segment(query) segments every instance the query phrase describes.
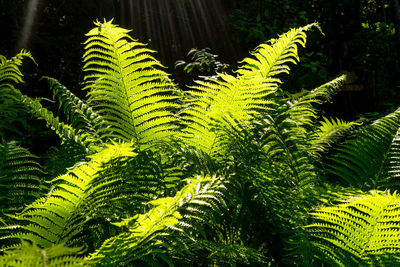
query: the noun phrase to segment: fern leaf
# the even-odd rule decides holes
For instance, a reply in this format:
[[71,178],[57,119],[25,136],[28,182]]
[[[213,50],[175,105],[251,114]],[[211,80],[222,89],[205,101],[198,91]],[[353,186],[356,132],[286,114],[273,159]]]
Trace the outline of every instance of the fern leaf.
[[330,261],[338,266],[361,265],[369,265],[379,260],[390,266],[387,260],[391,261],[392,266],[396,264],[400,253],[400,229],[397,222],[400,218],[399,196],[395,193],[393,194],[376,191],[371,194],[358,196],[347,199],[344,203],[329,207],[324,207],[310,214],[314,217],[315,222],[307,227],[316,250],[320,252],[321,259]]
[[244,63],[238,71],[241,75],[250,76],[259,75],[263,77],[273,77],[285,72],[288,74],[290,69],[288,65],[290,63],[295,64],[299,61],[298,52],[298,46],[304,47],[306,42],[306,31],[313,27],[319,27],[317,23],[314,23],[300,28],[292,29],[286,33],[279,36],[279,38],[270,40],[270,45],[266,44],[262,44],[251,54],[256,58],[247,58],[242,61]]
[[[189,222],[195,218],[203,218],[208,215],[200,210],[217,204],[220,200],[221,191],[224,187],[221,183],[207,177],[199,177],[196,179],[190,179],[188,184],[178,191],[174,197],[160,198],[150,202],[153,207],[146,213],[126,219],[116,225],[122,227],[127,227],[128,231],[119,235],[109,239],[94,253],[90,255],[87,259],[101,265],[118,264],[132,264],[136,261],[142,261],[149,262],[155,259],[150,253],[156,253],[164,263],[170,261],[166,256],[167,252],[161,247],[165,245],[166,248],[173,246],[175,251],[185,249],[185,242],[170,233],[171,230],[182,233],[186,230],[191,229],[191,225],[183,222]],[[190,219],[182,216],[180,211],[190,207],[191,212],[187,214],[192,216]]]
[[26,96],[21,95],[22,103],[30,109],[33,114],[40,119],[44,119],[50,128],[56,132],[62,139],[71,140],[85,147],[87,151],[91,150],[92,146],[99,140],[97,140],[87,133],[80,131],[75,130],[74,128],[69,125],[59,121],[59,118],[54,116],[53,113],[42,106],[39,101],[30,98]]
[[69,121],[71,121],[71,127],[78,131],[82,129],[85,131],[94,135],[98,132],[100,128],[106,128],[105,123],[101,116],[97,113],[89,106],[83,101],[76,96],[64,86],[60,82],[53,78],[44,76],[46,77],[42,77],[47,80],[53,93],[53,97],[58,99],[59,104],[59,108],[62,108],[64,113]]
[[320,125],[310,137],[310,154],[315,156],[320,157],[322,153],[326,153],[330,147],[342,137],[346,133],[352,129],[356,126],[360,126],[362,123],[352,122],[346,122],[337,118],[328,119],[324,117],[322,121],[320,121]]
[[281,81],[274,77],[282,73],[288,73],[289,69],[288,63],[294,63],[298,60],[297,47],[305,45],[306,37],[305,31],[317,24],[312,24],[305,27],[291,30],[287,33],[282,35],[276,40],[271,40],[272,45],[264,44],[260,45],[253,54],[254,58],[247,58],[243,60],[244,65],[237,71],[237,77],[225,74],[219,74],[219,79],[206,82],[198,82],[191,94],[193,98],[188,101],[189,108],[184,110],[182,117],[186,128],[182,137],[191,145],[214,157],[227,154],[226,139],[226,133],[220,128],[225,128],[230,125],[237,130],[238,125],[247,125],[253,117],[260,115],[260,111],[266,111],[271,105],[275,104],[271,96],[277,89],[278,85]]
[[40,186],[42,181],[41,177],[44,174],[36,156],[32,155],[27,149],[17,146],[15,142],[6,143],[0,144],[0,187],[1,191],[0,198],[0,213],[3,214],[11,212],[19,212],[23,209],[25,205],[30,203],[40,196],[41,190]]
[[134,141],[140,147],[146,147],[156,142],[164,140],[174,134],[174,124],[175,118],[172,111],[178,107],[173,101],[176,97],[172,95],[174,86],[165,72],[157,69],[162,65],[148,54],[153,52],[140,43],[136,42],[128,35],[129,31],[112,24],[112,20],[104,23],[96,22],[96,27],[88,33],[83,60],[85,64],[84,69],[86,75],[84,79],[85,89],[89,89],[89,102],[93,107],[104,119],[112,132],[110,138],[117,138],[127,141]]
[[0,266],[17,267],[40,267],[45,266],[52,267],[85,266],[89,266],[82,257],[76,256],[83,251],[81,248],[69,248],[59,245],[44,249],[42,249],[35,245],[32,245],[27,242],[23,242],[22,246],[20,248],[16,248],[6,251],[4,255],[0,256]]
[[[3,239],[14,239],[19,238],[33,242],[42,247],[48,247],[54,244],[68,243],[72,243],[78,234],[83,231],[83,226],[86,221],[86,214],[81,212],[87,209],[96,208],[95,206],[87,207],[87,201],[92,193],[90,185],[104,165],[117,158],[128,157],[134,156],[130,144],[109,144],[104,149],[90,157],[91,161],[78,164],[69,170],[67,174],[55,178],[52,182],[54,184],[48,195],[37,200],[33,203],[25,208],[21,213],[10,216],[20,222],[19,232],[3,237]],[[12,225],[4,228],[12,231],[17,226]]]
[[23,75],[19,68],[22,64],[22,60],[27,57],[34,61],[34,60],[30,53],[22,49],[16,56],[10,59],[5,58],[3,55],[0,55],[0,136],[5,137],[8,131],[12,133],[12,134],[19,133],[18,128],[12,126],[16,122],[20,122],[24,123],[24,119],[21,119],[21,114],[22,106],[20,103],[20,91],[14,88],[14,85],[23,82]]
[[330,100],[332,96],[340,86],[344,83],[345,79],[345,75],[336,78],[322,85],[296,100],[292,101],[287,101],[288,108],[288,112],[292,120],[298,124],[298,127],[302,127],[304,131],[308,131],[307,127],[311,127],[317,117],[317,108],[313,105],[320,105]]
[[399,142],[398,132],[400,127],[400,108],[394,112],[386,116],[375,121],[371,124],[360,128],[355,134],[354,138],[345,142],[330,159],[328,171],[341,180],[351,185],[369,189],[388,188],[386,187],[398,188],[397,176],[398,178],[397,166],[399,166],[398,150]]
[[21,67],[23,58],[30,58],[34,62],[35,62],[30,52],[25,50],[21,50],[16,56],[8,60],[4,56],[0,55],[0,84],[2,90],[7,89],[13,90],[15,94],[20,92],[14,89],[13,83],[22,83],[23,81],[22,79],[23,75],[19,69],[19,65]]

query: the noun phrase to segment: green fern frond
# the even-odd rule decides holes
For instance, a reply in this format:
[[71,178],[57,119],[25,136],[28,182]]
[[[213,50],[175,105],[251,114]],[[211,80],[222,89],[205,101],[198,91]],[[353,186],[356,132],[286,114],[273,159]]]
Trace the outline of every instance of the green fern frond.
[[34,62],[35,62],[30,52],[25,50],[21,50],[16,56],[8,60],[2,55],[0,55],[0,86],[1,90],[8,89],[14,91],[14,93],[20,93],[14,89],[13,83],[17,84],[18,83],[22,83],[23,81],[22,79],[23,75],[19,69],[19,65],[21,67],[23,58],[30,58]]
[[[10,216],[18,221],[20,221],[22,225],[12,225],[3,228],[12,231],[17,228],[17,232],[4,237],[1,239],[21,239],[31,241],[42,247],[49,247],[54,244],[73,243],[74,239],[83,231],[83,227],[87,219],[84,210],[96,208],[97,202],[91,203],[86,203],[92,193],[90,185],[97,176],[97,173],[105,167],[102,166],[117,158],[130,157],[136,155],[132,151],[132,147],[128,144],[108,144],[102,151],[90,156],[91,161],[76,164],[75,166],[68,170],[67,174],[57,177],[52,181],[53,186],[47,196],[38,199],[18,214]],[[89,204],[94,206],[88,207]]]
[[21,93],[16,89],[14,87],[15,84],[22,83],[23,73],[18,69],[22,64],[22,60],[27,57],[34,61],[34,60],[30,53],[24,50],[23,50],[14,57],[10,59],[5,58],[3,55],[0,55],[0,134],[4,139],[7,134],[7,132],[11,132],[11,134],[19,133],[17,127],[13,127],[17,121],[18,122],[24,123],[24,121],[21,117],[21,111],[24,109],[20,102],[20,97]]
[[221,128],[228,126],[235,128],[238,125],[245,125],[249,123],[253,116],[257,115],[259,110],[267,110],[269,105],[273,105],[274,101],[268,100],[268,96],[275,92],[276,88],[275,79],[266,79],[258,76],[250,78],[242,77],[236,77],[225,74],[220,74],[220,80],[212,80],[208,82],[198,82],[198,85],[193,87],[194,90],[189,93],[195,97],[188,100],[189,108],[185,110],[181,115],[184,121],[186,127],[182,135],[183,140],[188,144],[193,146],[214,157],[218,155],[224,155],[227,147],[223,146],[226,135]]
[[259,75],[263,77],[273,77],[283,73],[289,73],[290,69],[288,65],[290,63],[296,64],[299,60],[298,53],[298,46],[304,47],[306,42],[306,31],[313,27],[319,27],[317,23],[313,23],[303,27],[292,29],[286,33],[279,36],[279,38],[270,40],[270,44],[262,44],[256,48],[256,49],[252,54],[255,58],[247,58],[242,61],[244,63],[238,71],[241,75],[250,76]]
[[35,245],[32,245],[27,242],[23,242],[21,247],[12,249],[6,251],[4,255],[0,256],[0,265],[10,267],[40,267],[44,266],[49,267],[89,266],[82,257],[76,256],[83,251],[81,248],[69,248],[62,245],[57,245],[46,249],[42,249]]
[[128,35],[129,31],[112,24],[112,20],[104,23],[96,22],[96,27],[87,34],[88,38],[85,48],[86,52],[83,57],[85,76],[84,80],[85,88],[89,90],[89,102],[110,127],[112,134],[104,134],[104,136],[110,135],[110,138],[118,138],[129,142],[133,140],[139,147],[146,147],[170,137],[176,132],[174,124],[176,120],[172,111],[180,107],[172,102],[177,98],[172,94],[175,89],[167,74],[159,69],[162,65],[148,53],[154,52],[144,47],[144,45],[135,41]]
[[344,83],[345,79],[345,75],[336,78],[322,85],[296,100],[291,100],[287,101],[288,109],[288,113],[293,121],[295,121],[298,125],[300,127],[304,128],[304,131],[308,131],[307,127],[309,128],[313,125],[315,120],[317,117],[317,110],[315,105],[320,105],[330,100],[338,88]]
[[99,141],[94,138],[89,133],[78,131],[69,125],[59,121],[58,117],[54,116],[52,112],[43,107],[39,101],[30,98],[22,94],[21,98],[24,105],[37,117],[46,121],[47,125],[59,135],[63,139],[67,140],[71,140],[83,146],[88,151],[90,151],[95,143]]
[[19,146],[14,142],[0,144],[0,214],[3,214],[11,212],[19,212],[28,204],[32,202],[39,197],[42,191],[40,187],[43,180],[44,173],[38,162],[38,158],[30,153],[28,150]]
[[274,77],[280,74],[289,72],[289,63],[296,63],[298,59],[298,46],[304,46],[306,39],[305,31],[317,24],[311,24],[305,27],[291,30],[287,33],[280,36],[275,40],[271,40],[271,45],[265,44],[260,45],[252,54],[255,58],[247,58],[243,60],[244,65],[237,71],[237,77],[225,74],[219,74],[219,79],[206,82],[197,82],[190,94],[194,97],[188,100],[189,107],[181,114],[186,127],[183,137],[187,143],[214,157],[221,155],[226,155],[228,148],[223,144],[226,144],[226,134],[220,129],[229,126],[237,130],[239,125],[246,125],[256,116],[265,111],[275,104],[272,95],[277,89],[278,85],[281,81]]
[[[174,246],[173,252],[184,251],[187,247],[182,239],[176,236],[193,234],[193,227],[190,222],[199,220],[204,223],[202,219],[206,218],[210,214],[204,211],[219,204],[224,186],[214,178],[202,177],[195,179],[188,179],[188,184],[178,191],[174,197],[161,198],[150,202],[153,207],[146,213],[126,219],[116,225],[122,227],[126,227],[129,231],[109,239],[94,253],[90,255],[87,259],[99,265],[108,265],[126,264],[130,265],[136,262],[144,261],[146,262],[157,261],[156,258],[164,264],[172,265],[173,261],[168,255],[168,250]],[[181,215],[184,209],[190,211]],[[184,237],[189,240],[188,236]]]
[[58,99],[59,104],[59,108],[62,109],[68,120],[71,121],[71,125],[76,131],[83,130],[94,135],[98,132],[100,128],[105,128],[107,127],[102,117],[83,101],[76,96],[58,81],[56,79],[49,77],[42,77],[47,80],[53,93],[53,97]]
[[363,189],[394,188],[399,188],[397,168],[400,164],[399,151],[399,140],[398,133],[400,126],[400,108],[394,112],[386,116],[375,121],[371,124],[360,128],[355,134],[354,138],[345,142],[330,159],[328,166],[328,171],[339,179],[349,184]]
[[[400,229],[398,222],[400,219],[400,198],[396,193],[392,194],[383,192],[376,191],[371,194],[352,197],[348,198],[344,203],[329,207],[324,207],[312,213],[315,222],[307,226],[310,236],[316,251],[319,253],[322,260],[330,262],[337,266],[364,265],[369,265],[375,262],[381,262],[388,266],[393,266],[398,264],[398,258],[400,255]],[[391,264],[387,261],[391,260]]]
[[327,152],[329,148],[341,138],[348,132],[356,126],[360,126],[362,123],[352,122],[346,122],[337,118],[328,119],[325,117],[323,117],[323,120],[319,122],[320,124],[314,132],[310,137],[310,154],[320,158],[321,154],[322,154]]

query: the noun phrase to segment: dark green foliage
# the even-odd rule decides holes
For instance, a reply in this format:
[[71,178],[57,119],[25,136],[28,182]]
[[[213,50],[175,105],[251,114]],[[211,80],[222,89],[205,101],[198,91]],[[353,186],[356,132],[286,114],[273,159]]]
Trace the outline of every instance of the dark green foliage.
[[16,213],[21,211],[24,207],[26,205],[30,203],[40,196],[45,191],[41,187],[43,184],[45,175],[41,167],[38,163],[38,158],[30,153],[28,150],[19,146],[14,142],[2,143],[0,146],[0,186],[1,190],[0,197],[0,212],[1,216],[8,213]]
[[10,267],[40,267],[45,266],[52,267],[85,266],[91,266],[86,263],[82,257],[78,257],[77,254],[83,253],[81,248],[69,248],[62,245],[57,245],[49,248],[43,249],[35,245],[32,245],[27,242],[23,242],[21,247],[12,249],[6,251],[4,255],[0,256],[0,265]]
[[[187,74],[195,73],[203,75],[215,75],[217,73],[225,72],[229,68],[229,64],[224,64],[217,60],[218,55],[212,54],[209,48],[199,50],[194,48],[188,52],[187,57],[191,56],[191,62],[187,62],[183,60],[175,61],[175,68],[183,67],[183,71]],[[206,78],[208,79],[213,77],[216,78],[216,76],[212,76]],[[206,77],[202,76],[200,77]]]
[[24,124],[25,123],[24,119],[19,117],[23,114],[22,106],[19,100],[21,95],[19,91],[13,87],[15,84],[22,83],[22,79],[23,75],[19,68],[22,64],[22,60],[25,58],[33,59],[30,53],[24,50],[23,50],[11,59],[7,59],[2,55],[0,55],[0,132],[1,138],[6,138],[6,135],[14,134],[19,132],[17,125],[16,127],[16,122]]
[[[199,233],[200,227],[207,223],[211,215],[218,210],[221,202],[223,203],[224,189],[223,184],[214,178],[203,177],[199,177],[195,179],[187,179],[188,184],[176,193],[175,197],[160,198],[152,201],[149,203],[152,207],[147,213],[126,219],[116,225],[122,227],[126,227],[127,231],[106,241],[93,255],[89,256],[88,260],[97,262],[97,265],[132,265],[136,261],[143,261],[152,265],[172,264],[172,258],[177,256],[182,257],[181,261],[186,261],[191,260],[181,256],[188,248],[195,238],[200,238]],[[173,255],[168,255],[170,249]]]
[[398,189],[399,184],[398,179],[398,167],[399,163],[398,150],[399,141],[398,132],[400,125],[400,110],[396,110],[395,112],[391,113],[384,117],[376,120],[369,125],[365,125],[356,133],[354,138],[347,141],[337,149],[337,153],[331,157],[328,165],[330,174],[331,172],[337,180],[339,179],[347,184],[358,187],[362,189],[384,189],[389,188]]
[[78,163],[64,175],[59,176],[52,180],[52,185],[48,194],[38,199],[28,206],[21,212],[11,216],[14,219],[19,222],[19,225],[10,225],[2,229],[9,229],[11,233],[2,239],[20,239],[28,240],[44,248],[63,243],[71,244],[78,240],[83,230],[83,226],[89,218],[86,218],[87,211],[94,209],[104,201],[108,194],[104,191],[101,198],[96,198],[92,201],[88,201],[94,189],[89,186],[96,177],[96,173],[103,168],[103,164],[106,164],[114,158],[125,157],[134,155],[129,145],[123,144],[119,145],[115,144],[107,147],[100,152],[91,156],[91,161],[87,162]]
[[82,130],[90,133],[94,135],[98,132],[100,128],[106,128],[105,123],[101,116],[98,114],[89,106],[83,101],[76,96],[64,86],[55,79],[50,77],[43,77],[49,82],[50,88],[53,93],[53,97],[58,99],[59,105],[59,109],[62,109],[63,113],[70,122],[72,127],[77,130]]
[[376,191],[369,194],[349,198],[343,203],[334,206],[322,208],[312,213],[315,222],[307,226],[308,230],[311,234],[311,239],[315,244],[314,250],[318,259],[328,262],[336,266],[366,265],[383,266],[392,266],[398,263],[400,254],[399,245],[400,241],[399,234],[400,228],[398,224],[399,216],[399,198],[396,193],[392,194],[383,192]]

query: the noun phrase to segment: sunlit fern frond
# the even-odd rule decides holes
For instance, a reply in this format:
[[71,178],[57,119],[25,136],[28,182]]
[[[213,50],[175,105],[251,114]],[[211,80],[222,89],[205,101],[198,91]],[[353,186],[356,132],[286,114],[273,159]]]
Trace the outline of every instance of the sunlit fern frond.
[[198,222],[206,223],[210,214],[210,209],[216,209],[219,204],[222,200],[224,187],[220,181],[204,177],[188,180],[188,184],[178,191],[174,197],[159,198],[150,202],[153,207],[146,213],[126,219],[121,222],[116,224],[121,227],[126,227],[127,231],[109,239],[94,253],[90,255],[87,259],[95,263],[100,266],[107,266],[120,264],[125,265],[139,264],[143,262],[159,265],[168,264],[173,264],[173,259],[168,255],[170,252],[180,254],[187,249],[186,242],[193,242],[193,230],[193,222]]
[[265,79],[259,76],[250,78],[242,77],[236,77],[225,74],[220,74],[220,79],[206,82],[198,82],[198,85],[193,87],[194,90],[189,93],[194,97],[188,100],[189,108],[183,111],[182,116],[186,127],[182,135],[184,142],[199,149],[213,157],[219,157],[226,155],[227,149],[224,143],[226,135],[222,129],[224,125],[234,127],[238,124],[248,124],[253,116],[257,115],[259,110],[264,110],[274,102],[266,98],[276,90],[276,84],[274,79]]
[[394,112],[382,118],[378,119],[369,125],[365,125],[356,132],[354,138],[348,140],[342,145],[337,148],[337,152],[329,158],[328,167],[328,171],[338,179],[350,185],[356,186],[363,189],[392,188],[398,188],[399,184],[398,180],[399,174],[400,159],[399,154],[399,145],[400,139],[398,134],[400,126],[400,108]]
[[[83,231],[84,224],[88,219],[83,211],[96,208],[96,204],[102,204],[97,202],[88,203],[87,200],[91,196],[92,192],[90,185],[96,177],[97,173],[105,167],[103,165],[107,164],[114,159],[134,156],[131,145],[122,143],[124,144],[109,144],[102,150],[96,154],[90,156],[90,161],[77,164],[68,170],[67,174],[57,177],[52,181],[53,185],[48,194],[29,205],[22,212],[9,216],[20,222],[20,225],[11,225],[2,228],[10,231],[10,234],[1,238],[6,240],[15,239],[19,239],[31,241],[44,248],[63,243],[72,244],[75,240]],[[91,208],[86,206],[90,204],[94,205]]]
[[24,50],[20,51],[14,58],[8,59],[2,55],[0,55],[0,136],[6,138],[7,133],[10,132],[10,134],[15,135],[15,133],[19,133],[18,127],[15,127],[16,122],[24,123],[24,120],[20,117],[23,110],[23,107],[20,102],[20,92],[13,86],[24,81],[22,79],[23,75],[19,68],[22,64],[22,60],[25,58],[29,58],[34,61],[30,53]]
[[23,75],[19,69],[19,65],[21,67],[23,58],[30,58],[33,62],[34,60],[31,53],[25,50],[21,50],[16,56],[10,59],[5,58],[3,55],[0,55],[0,86],[1,90],[9,89],[15,91],[13,84],[22,83],[23,81],[22,79]]
[[300,28],[294,28],[284,34],[280,35],[278,39],[273,39],[268,42],[271,44],[262,44],[256,48],[256,49],[252,54],[255,58],[247,58],[243,60],[243,64],[237,72],[243,75],[250,76],[259,75],[263,77],[273,77],[283,73],[289,73],[290,68],[287,64],[291,63],[295,64],[299,61],[298,52],[298,46],[304,47],[306,42],[306,31],[313,27],[320,28],[316,22]]
[[0,214],[19,212],[28,204],[32,202],[42,194],[43,190],[39,187],[43,181],[44,172],[38,162],[38,158],[30,153],[28,150],[19,146],[14,142],[5,143],[0,144]]
[[58,99],[59,104],[59,108],[63,110],[64,114],[71,123],[71,127],[78,131],[82,129],[86,132],[90,133],[94,135],[102,128],[106,128],[107,126],[104,121],[103,118],[82,100],[80,99],[64,86],[60,82],[53,78],[49,77],[42,77],[47,80],[53,93],[53,97]]
[[400,227],[398,223],[400,219],[400,197],[395,193],[393,194],[386,192],[375,191],[370,194],[351,197],[340,204],[333,206],[321,208],[310,214],[314,217],[314,222],[307,226],[317,259],[327,262],[335,266],[370,266],[373,264],[381,263],[373,266],[393,266],[398,265],[400,253]]
[[319,125],[309,137],[310,141],[310,154],[316,157],[320,157],[320,156],[328,151],[330,147],[338,141],[356,126],[360,126],[362,123],[352,122],[346,122],[338,118],[329,118],[323,117],[321,121],[319,121]]
[[227,149],[224,145],[226,136],[219,128],[219,124],[228,124],[235,128],[235,121],[240,125],[248,123],[260,111],[265,111],[269,105],[274,104],[270,95],[275,92],[280,80],[274,76],[283,73],[288,73],[289,69],[288,63],[296,63],[298,59],[297,48],[299,45],[304,46],[306,38],[305,31],[315,25],[312,24],[305,27],[291,30],[287,33],[280,36],[279,39],[271,41],[272,45],[262,44],[252,55],[256,58],[247,58],[243,60],[244,64],[237,72],[237,76],[223,74],[219,74],[219,79],[202,82],[197,82],[190,94],[194,97],[188,101],[189,108],[183,111],[182,116],[186,127],[183,137],[187,143],[215,157],[219,155],[226,155]]
[[288,112],[292,120],[298,124],[298,127],[302,127],[304,131],[308,131],[313,125],[317,117],[318,110],[316,105],[320,105],[324,103],[329,101],[338,88],[344,83],[345,79],[345,74],[339,77],[328,82],[312,90],[308,93],[298,99],[292,100],[288,100],[286,104],[288,105]]
[[119,220],[122,217],[130,217],[143,212],[147,209],[146,203],[156,198],[168,196],[176,192],[175,187],[185,178],[182,174],[182,170],[177,166],[170,166],[175,161],[169,162],[165,162],[158,153],[154,153],[150,150],[142,150],[137,153],[136,157],[127,159],[122,162],[120,160],[114,164],[111,162],[99,172],[97,179],[91,183],[93,193],[88,197],[88,202],[100,202],[106,196],[108,200],[103,202],[105,208],[101,207],[101,210],[88,210],[87,213],[96,213],[96,216],[101,216],[107,218],[111,221]]
[[178,106],[172,102],[177,98],[173,94],[175,87],[165,72],[159,69],[162,65],[148,53],[154,52],[142,44],[133,40],[128,34],[128,30],[113,25],[111,20],[103,23],[95,22],[96,27],[87,34],[88,39],[85,43],[85,52],[83,57],[85,76],[84,80],[85,88],[89,90],[89,103],[104,119],[112,132],[109,137],[129,141],[133,141],[141,148],[150,146],[154,143],[164,140],[174,134],[175,130],[173,112]]
[[27,242],[23,242],[21,247],[8,250],[2,255],[0,257],[0,266],[15,267],[40,267],[44,266],[49,267],[64,267],[89,266],[82,257],[76,256],[81,253],[82,248],[69,248],[62,245],[58,245],[43,249],[35,245],[30,244]]
[[55,116],[52,112],[47,109],[43,107],[39,101],[23,95],[21,97],[23,103],[37,118],[45,120],[48,126],[53,130],[64,140],[71,140],[83,146],[87,151],[91,151],[94,145],[100,141],[85,131],[79,131],[73,128],[72,126],[59,121],[59,118]]

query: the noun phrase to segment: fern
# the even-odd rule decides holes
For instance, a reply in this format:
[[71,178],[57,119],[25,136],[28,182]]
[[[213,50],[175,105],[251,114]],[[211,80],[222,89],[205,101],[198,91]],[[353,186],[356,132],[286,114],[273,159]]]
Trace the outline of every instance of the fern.
[[238,125],[248,124],[253,117],[259,115],[259,111],[265,111],[269,105],[273,105],[274,101],[267,99],[275,92],[280,81],[275,76],[282,73],[288,73],[289,67],[286,65],[290,62],[294,63],[298,60],[297,51],[297,46],[305,44],[306,36],[304,32],[315,24],[312,24],[303,28],[295,29],[281,36],[276,40],[272,40],[272,45],[263,44],[259,46],[253,54],[254,58],[247,58],[242,62],[246,63],[239,69],[237,77],[225,74],[219,74],[219,79],[206,82],[197,82],[197,86],[192,87],[194,90],[190,92],[193,98],[188,101],[189,108],[184,110],[182,117],[186,128],[183,137],[187,143],[213,156],[226,155],[228,149],[224,145],[225,133],[218,128],[220,124],[227,124],[234,128]]
[[397,170],[399,165],[398,149],[399,143],[398,131],[400,127],[400,108],[394,112],[382,118],[378,119],[371,124],[363,127],[356,133],[354,138],[347,141],[337,149],[337,153],[332,156],[328,164],[329,170],[335,177],[348,184],[364,189],[376,189],[381,188],[386,189],[387,187],[398,188],[398,174]]
[[286,104],[288,107],[288,114],[293,121],[295,121],[299,129],[306,132],[310,130],[318,116],[317,115],[318,110],[315,105],[320,105],[329,101],[336,92],[337,89],[343,84],[345,80],[345,76],[343,75],[336,78],[314,89],[307,93],[303,96],[298,99],[294,100],[287,100]]
[[311,28],[316,27],[321,30],[317,22],[303,27],[291,29],[291,30],[284,34],[280,35],[278,39],[270,39],[270,45],[266,44],[262,44],[256,48],[256,50],[251,54],[256,58],[247,58],[243,60],[243,65],[238,71],[241,75],[250,76],[259,75],[263,77],[273,77],[283,73],[289,73],[290,68],[287,63],[297,64],[295,63],[299,61],[298,52],[298,46],[304,47],[306,42],[306,36],[305,32]]
[[25,240],[31,241],[44,248],[49,247],[54,244],[72,243],[83,230],[83,226],[87,219],[84,210],[90,209],[102,204],[102,202],[86,203],[92,192],[90,185],[93,180],[96,179],[96,173],[103,168],[103,165],[116,158],[134,156],[130,144],[110,144],[100,152],[91,156],[91,161],[77,164],[69,170],[67,174],[57,177],[51,182],[54,184],[48,195],[37,200],[27,207],[20,213],[11,217],[21,222],[21,225],[11,225],[4,228],[10,230],[17,229],[17,232],[3,237],[3,239],[14,239],[19,238]]
[[235,128],[236,122],[242,124],[248,124],[252,117],[258,114],[257,109],[262,110],[267,108],[267,106],[274,103],[265,99],[276,90],[275,80],[271,79],[265,79],[261,77],[254,77],[250,79],[243,77],[236,77],[225,74],[220,74],[220,80],[216,80],[208,82],[198,82],[198,86],[193,87],[194,90],[190,92],[195,97],[188,100],[189,108],[184,110],[182,117],[186,127],[182,135],[184,142],[195,147],[212,156],[225,155],[226,147],[222,145],[225,138],[224,133],[219,127],[230,125]]
[[22,79],[23,75],[19,69],[19,65],[21,67],[23,58],[30,58],[34,62],[35,62],[30,52],[25,50],[21,50],[16,56],[8,60],[4,56],[0,55],[0,82],[2,90],[6,90],[7,89],[12,91],[18,94],[19,91],[16,91],[12,83],[22,83],[23,81]]
[[89,102],[110,127],[112,134],[103,134],[108,137],[128,141],[134,141],[140,149],[150,146],[154,143],[164,140],[174,134],[175,128],[174,124],[176,120],[172,112],[178,106],[172,102],[176,97],[172,95],[174,88],[166,73],[158,69],[162,65],[147,53],[153,52],[140,43],[136,42],[128,35],[129,31],[112,24],[112,20],[104,23],[96,22],[96,27],[87,34],[88,39],[85,43],[85,53],[83,58],[86,75],[84,79],[85,89],[89,89]]
[[59,104],[59,108],[63,108],[62,109],[67,118],[71,123],[71,127],[78,131],[82,130],[93,135],[96,135],[100,128],[105,128],[107,127],[102,117],[83,101],[76,96],[58,81],[56,79],[49,77],[44,77],[48,82],[53,93],[53,97],[58,99]]
[[24,120],[20,117],[21,112],[20,97],[20,92],[14,88],[14,84],[22,83],[24,81],[22,79],[23,75],[19,68],[22,64],[22,60],[25,58],[29,58],[34,62],[32,55],[28,52],[22,49],[16,56],[10,59],[6,59],[3,55],[0,55],[0,133],[3,138],[5,138],[6,133],[10,131],[12,134],[19,133],[18,129],[14,126],[16,122],[24,123]]
[[28,150],[19,146],[14,142],[0,144],[0,186],[1,190],[0,197],[0,214],[3,214],[11,212],[19,212],[23,209],[25,205],[30,203],[40,196],[42,189],[40,188],[44,174],[41,167],[38,163],[38,158],[30,153]]
[[378,264],[392,266],[398,263],[400,253],[400,237],[399,239],[400,229],[398,223],[400,216],[399,196],[395,193],[393,194],[377,191],[370,194],[352,197],[347,199],[344,203],[329,207],[324,207],[312,213],[315,222],[307,226],[309,232],[316,251],[319,255],[319,259],[329,262],[337,266],[363,265]]
[[360,126],[362,123],[352,122],[346,122],[337,118],[333,118],[329,119],[323,117],[323,121],[320,121],[320,125],[316,129],[310,136],[310,143],[311,147],[309,152],[316,157],[321,157],[321,154],[326,153],[330,147],[342,138],[344,134],[352,130],[356,126]]
[[[94,253],[87,257],[89,261],[95,262],[99,265],[104,265],[131,264],[142,261],[155,263],[159,261],[169,264],[173,264],[172,259],[168,257],[168,248],[173,247],[175,252],[183,251],[186,249],[185,240],[190,241],[193,236],[193,230],[192,226],[193,220],[204,223],[203,219],[208,216],[205,210],[210,209],[216,209],[221,201],[223,186],[220,182],[212,180],[216,180],[205,177],[199,177],[196,179],[188,179],[188,184],[178,191],[174,197],[159,198],[148,203],[154,207],[146,213],[126,219],[116,225],[127,228],[128,232],[123,233],[108,240]],[[186,209],[190,212],[182,216],[181,212]],[[187,238],[178,237],[182,235]]]
[[81,253],[81,248],[69,248],[59,245],[44,249],[42,249],[35,245],[32,245],[27,242],[23,242],[21,247],[6,251],[4,255],[0,256],[0,265],[10,267],[40,267],[44,266],[51,267],[88,266],[82,257],[77,257],[76,254]]
[[29,108],[32,113],[37,117],[41,119],[45,120],[49,127],[57,133],[62,139],[67,140],[71,140],[81,145],[88,151],[94,150],[94,144],[98,141],[88,133],[82,131],[78,131],[70,125],[60,122],[58,117],[54,116],[52,112],[42,106],[40,102],[34,99],[32,99],[22,94],[21,98],[24,105]]

